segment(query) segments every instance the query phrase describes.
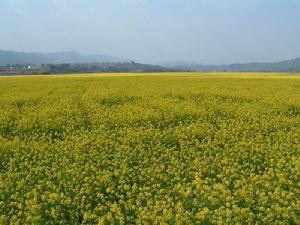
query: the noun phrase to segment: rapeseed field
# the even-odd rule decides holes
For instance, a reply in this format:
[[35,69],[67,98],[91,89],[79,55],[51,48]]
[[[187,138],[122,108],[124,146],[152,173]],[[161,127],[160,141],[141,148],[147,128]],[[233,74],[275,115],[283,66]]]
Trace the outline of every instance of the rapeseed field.
[[114,74],[0,77],[0,224],[177,224],[300,224],[300,179],[300,76],[286,74],[166,73],[162,74]]

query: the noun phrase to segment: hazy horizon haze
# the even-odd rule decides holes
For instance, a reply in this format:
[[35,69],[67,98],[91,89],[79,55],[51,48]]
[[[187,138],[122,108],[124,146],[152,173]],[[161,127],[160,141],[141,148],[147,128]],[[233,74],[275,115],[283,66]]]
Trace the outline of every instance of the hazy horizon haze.
[[179,61],[196,62],[210,64],[219,64],[253,62],[271,62],[300,57],[300,0],[255,0],[251,1],[233,0],[188,0],[184,1],[176,0],[117,0],[113,1],[103,0],[88,0],[84,1],[76,0],[1,0],[0,5],[0,24],[2,28],[0,38],[0,49],[30,52],[51,52],[74,51],[84,54],[105,54],[133,60],[144,63],[156,63],[181,60]]

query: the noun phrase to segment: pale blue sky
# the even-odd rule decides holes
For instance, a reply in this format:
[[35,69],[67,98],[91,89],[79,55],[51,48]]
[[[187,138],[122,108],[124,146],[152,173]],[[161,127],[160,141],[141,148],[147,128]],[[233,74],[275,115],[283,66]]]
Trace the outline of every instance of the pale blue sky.
[[0,0],[0,49],[9,50],[47,52],[73,50],[86,54],[107,54],[132,59],[137,61],[153,63],[174,60],[180,60],[204,63],[226,63],[237,62],[270,61],[300,57],[300,0],[144,0]]

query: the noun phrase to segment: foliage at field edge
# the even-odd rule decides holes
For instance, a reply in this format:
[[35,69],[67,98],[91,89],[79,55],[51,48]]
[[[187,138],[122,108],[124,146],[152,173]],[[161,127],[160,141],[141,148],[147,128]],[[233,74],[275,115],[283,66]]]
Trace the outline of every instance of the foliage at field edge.
[[299,182],[300,168],[300,78],[268,75],[246,75],[236,76],[163,74],[159,75],[110,76],[36,77],[0,77],[0,224],[188,224],[300,224]]

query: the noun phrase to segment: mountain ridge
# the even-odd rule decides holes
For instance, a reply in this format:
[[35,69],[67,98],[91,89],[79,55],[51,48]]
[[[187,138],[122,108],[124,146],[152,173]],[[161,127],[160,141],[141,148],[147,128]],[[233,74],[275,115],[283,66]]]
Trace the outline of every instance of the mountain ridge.
[[84,55],[80,54],[75,51],[53,52],[48,53],[28,52],[20,52],[9,50],[0,50],[0,65],[2,66],[10,64],[30,64],[34,65],[49,64],[75,63],[88,63],[111,62],[128,62],[129,60],[118,57],[107,55]]
[[[72,64],[95,63],[127,63],[132,61],[123,58],[106,55],[97,54],[91,55],[85,55],[78,53],[75,51],[53,52],[48,53],[28,52],[20,52],[9,50],[0,50],[0,66],[15,65],[19,64],[22,65],[32,65],[63,64]],[[208,64],[203,64],[192,62],[176,61],[172,61],[168,63],[164,63],[156,64],[165,67],[171,69],[169,70],[182,71],[211,72],[274,72],[300,72],[300,58],[276,62],[269,62],[265,63],[263,62],[255,63],[257,62],[247,63],[236,63],[220,65]]]
[[184,62],[180,64],[173,63],[160,64],[160,65],[175,69],[182,70],[188,70],[200,72],[236,72],[300,72],[300,58],[295,58],[295,59],[279,61],[279,62],[258,63],[252,62],[254,63],[237,63],[220,65],[206,64],[196,64],[192,63]]

